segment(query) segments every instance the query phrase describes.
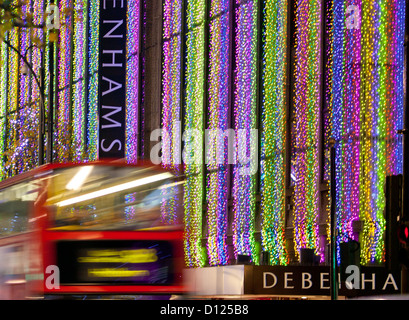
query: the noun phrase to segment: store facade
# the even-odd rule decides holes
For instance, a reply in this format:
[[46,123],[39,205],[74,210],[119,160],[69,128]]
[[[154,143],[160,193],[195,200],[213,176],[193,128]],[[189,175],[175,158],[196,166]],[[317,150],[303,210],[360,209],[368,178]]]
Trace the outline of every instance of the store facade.
[[[65,0],[58,3],[61,14],[71,8],[72,13],[62,17],[57,42],[42,49],[28,48],[34,43],[31,35],[25,29],[9,31],[8,41],[26,55],[35,72],[44,64],[45,128],[41,133],[48,159],[57,162],[94,160],[109,156],[125,158],[129,163],[145,159],[186,174],[184,201],[185,243],[185,259],[187,267],[223,266],[235,264],[240,256],[248,256],[251,262],[259,266],[262,252],[268,252],[268,264],[286,266],[300,262],[300,249],[312,249],[321,266],[328,262],[331,169],[330,138],[334,139],[336,155],[332,180],[336,185],[335,209],[338,247],[341,242],[357,241],[360,246],[360,265],[383,265],[388,257],[385,242],[387,233],[385,184],[387,176],[403,174],[402,136],[404,109],[404,57],[405,2],[400,0],[374,1],[221,0],[105,1],[122,7],[122,18],[102,9],[102,0]],[[38,166],[39,90],[32,75],[21,75],[24,62],[18,54],[2,44],[2,66],[0,78],[0,123],[3,179]],[[41,23],[47,2],[32,0],[23,9]],[[121,66],[118,79],[104,73],[109,64]],[[122,39],[121,48],[103,47],[108,34],[112,41]],[[171,223],[174,209],[167,206],[162,218]],[[36,34],[47,43],[47,35],[36,29]],[[120,131],[104,136],[105,130],[116,128]],[[115,154],[104,153],[115,149],[120,152]]]

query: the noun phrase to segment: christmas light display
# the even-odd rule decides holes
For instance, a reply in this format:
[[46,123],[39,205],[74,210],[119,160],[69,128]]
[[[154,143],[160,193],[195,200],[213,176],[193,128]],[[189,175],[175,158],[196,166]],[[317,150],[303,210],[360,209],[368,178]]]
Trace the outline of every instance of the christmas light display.
[[[20,58],[17,53],[9,49],[8,52],[8,63],[7,86],[7,106],[6,115],[7,121],[6,132],[7,132],[5,145],[6,163],[5,167],[7,171],[5,179],[21,172],[17,164],[16,166],[20,148],[18,137],[17,138],[19,125],[18,121],[18,99],[19,71],[19,62]],[[8,40],[13,47],[18,48],[19,44],[19,38],[17,30],[10,30],[8,33]]]
[[[27,130],[30,126],[30,115],[27,111],[30,107],[30,77],[26,74],[20,74],[19,81],[19,101],[17,114],[16,121],[17,127],[16,129],[17,139],[16,143],[18,144],[17,149],[19,150],[18,155],[15,159],[16,160],[15,164],[18,174],[27,169],[26,165],[31,161],[27,161],[28,157],[27,147],[29,147],[29,140],[26,136]],[[19,32],[20,44],[19,49],[23,54],[27,53],[28,60],[31,60],[29,54],[27,51],[30,45],[30,38],[27,30],[22,30]],[[18,63],[20,70],[27,68],[24,61],[19,57],[19,62]],[[22,9],[23,14],[27,12],[27,5],[23,5],[21,9]]]
[[[250,172],[251,161],[247,161],[252,154],[257,143],[252,139],[251,130],[256,128],[256,107],[257,87],[256,83],[257,69],[257,13],[258,5],[257,0],[253,1],[236,1],[235,20],[236,18],[236,35],[235,40],[236,64],[234,67],[236,72],[235,83],[234,127],[236,134],[236,144],[237,148],[236,155],[237,162],[234,166],[233,183],[233,240],[235,259],[240,254],[250,255],[255,263],[258,263],[258,255],[255,254],[256,248],[254,235],[255,213],[256,208],[255,197],[255,176]],[[244,134],[245,138],[240,141],[239,136],[239,130]]]
[[[182,75],[181,68],[181,48],[182,44],[181,27],[182,12],[181,11],[182,1],[179,0],[175,1],[171,0],[164,3],[163,42],[162,92],[162,164],[164,168],[178,172],[180,163],[181,129],[181,79]],[[161,190],[162,195],[161,212],[162,223],[171,224],[176,220],[178,207],[176,197],[169,197],[169,194],[175,192],[177,188],[166,188]],[[185,259],[189,259],[187,253]]]
[[229,257],[228,257],[226,240],[227,236],[227,216],[228,212],[227,203],[228,145],[224,135],[229,119],[228,115],[229,107],[229,53],[230,43],[229,39],[230,35],[229,22],[229,0],[211,0],[210,15],[209,38],[209,84],[208,129],[212,133],[208,143],[210,147],[207,155],[209,159],[207,167],[208,171],[207,178],[207,199],[208,251],[209,263],[212,265],[223,265],[227,264]]
[[318,163],[319,153],[318,144],[320,132],[319,120],[320,104],[320,62],[321,58],[320,41],[321,17],[321,5],[319,1],[312,0],[310,1],[297,1],[297,8],[295,14],[296,33],[295,68],[295,106],[294,110],[295,114],[295,160],[295,174],[296,180],[294,192],[295,211],[294,224],[294,231],[296,254],[299,254],[300,248],[313,248],[318,254],[318,199],[319,167]]
[[186,235],[185,243],[186,261],[189,266],[199,267],[204,265],[201,240],[202,236],[203,186],[204,175],[203,170],[204,101],[204,60],[204,45],[205,0],[192,0],[187,2],[186,13],[186,26],[188,31],[186,41],[186,74],[185,79],[186,87],[185,110],[185,169],[186,179],[184,196],[185,216],[185,227]]
[[402,127],[403,103],[402,98],[403,82],[403,52],[404,4],[398,1],[356,1],[347,4],[343,1],[334,1],[333,37],[331,43],[333,50],[331,69],[332,134],[336,141],[336,177],[337,197],[336,206],[338,237],[338,242],[345,242],[355,237],[352,227],[353,220],[361,220],[363,224],[363,231],[360,239],[354,240],[361,240],[361,258],[363,264],[384,261],[384,242],[385,222],[383,214],[385,206],[384,184],[387,175],[402,173],[402,144],[397,134],[397,130]]
[[261,155],[261,177],[262,201],[261,206],[263,218],[262,228],[263,244],[264,250],[270,252],[270,263],[275,264],[287,264],[288,259],[285,247],[285,179],[286,115],[286,93],[287,42],[287,1],[283,0],[265,1],[264,9],[263,48],[263,101]]
[[99,83],[98,79],[99,59],[99,0],[89,0],[89,42],[88,59],[89,63],[88,70],[88,115],[87,120],[88,160],[96,160],[98,156],[98,89]]
[[[6,145],[6,141],[5,137],[6,129],[7,104],[7,84],[8,62],[8,52],[7,47],[5,43],[1,43],[0,48],[1,52],[0,61],[0,152],[4,155]],[[2,180],[6,177],[6,173],[4,161],[0,161],[0,180]]]
[[74,44],[73,51],[73,59],[72,110],[72,160],[78,162],[84,159],[86,147],[85,142],[86,137],[84,129],[86,125],[86,105],[87,100],[86,93],[86,73],[87,35],[86,33],[88,20],[87,11],[88,0],[76,0],[74,4],[74,10],[73,14],[74,22],[73,26],[74,30],[72,40]]
[[[285,238],[287,165],[293,163],[294,199],[294,244],[297,258],[301,248],[311,248],[324,259],[323,232],[318,233],[318,225],[329,223],[323,217],[329,215],[329,195],[321,200],[320,184],[330,182],[329,139],[335,138],[336,221],[338,232],[338,243],[355,239],[361,242],[362,264],[383,262],[385,251],[384,187],[386,176],[402,173],[402,139],[396,132],[403,127],[405,2],[398,0],[333,0],[326,3],[325,15],[319,0],[296,1],[294,15],[294,48],[286,48],[291,34],[287,31],[289,8],[288,0],[164,0],[163,5],[163,31],[161,119],[162,131],[162,163],[164,168],[178,171],[182,162],[185,166],[186,181],[183,206],[185,227],[185,258],[187,266],[226,265],[240,254],[250,255],[253,262],[258,263],[255,220],[257,211],[256,186],[260,183],[261,207],[260,231],[263,250],[270,252],[270,264],[287,265],[289,261]],[[10,30],[5,38],[25,56],[38,76],[43,58],[46,71],[53,64],[56,71],[54,80],[45,72],[44,87],[46,115],[50,96],[49,87],[55,88],[54,111],[53,160],[60,162],[98,159],[99,0],[60,0],[61,25],[53,58],[47,45],[43,50],[34,47],[30,32],[43,41],[43,30]],[[0,162],[1,180],[35,167],[38,162],[38,127],[40,104],[40,90],[32,75],[23,75],[24,60],[3,43],[0,47],[0,150],[4,160]],[[127,162],[137,162],[144,113],[140,104],[143,98],[141,43],[143,39],[140,28],[146,2],[136,0],[127,2],[126,99],[126,136],[125,153]],[[162,221],[170,224],[175,221],[178,199],[167,197],[174,191],[169,188],[163,191]],[[33,10],[33,22],[41,25],[47,1],[29,0],[21,11]],[[228,128],[235,132],[235,164],[228,166]],[[292,138],[294,142],[290,159],[286,158],[288,144],[286,131],[289,121],[293,121]],[[261,158],[256,165],[261,172],[257,182],[250,159],[258,147]],[[231,231],[234,257],[228,255],[229,199],[231,203]],[[205,127],[212,132],[210,147],[204,154]],[[352,226],[358,219],[364,224],[359,239]],[[259,129],[260,143],[252,135],[253,129]],[[129,194],[126,201],[133,202],[136,195]],[[126,214],[130,217],[134,214],[130,206]],[[293,80],[294,91],[287,90]],[[208,229],[202,230],[204,221]],[[287,55],[294,49],[294,56]]]
[[73,53],[71,44],[72,42],[71,30],[73,27],[73,16],[70,14],[63,14],[67,12],[67,8],[73,7],[73,0],[62,0],[59,4],[59,9],[63,16],[60,27],[58,41],[59,47],[63,49],[57,51],[58,74],[57,77],[57,100],[56,116],[55,147],[55,162],[65,162],[70,160],[71,152],[72,125],[70,120],[71,102],[71,57]]
[[138,101],[139,97],[139,49],[140,34],[139,30],[140,8],[140,1],[129,1],[127,15],[127,63],[127,75],[126,92],[127,96],[126,103],[126,146],[125,153],[127,161],[135,163],[137,162],[138,142],[138,134],[139,126],[138,119],[139,105]]
[[162,133],[163,137],[162,142],[162,163],[166,169],[175,169],[180,160],[177,154],[180,146],[181,138],[178,124],[181,120],[181,79],[182,75],[181,70],[181,27],[181,0],[174,1],[170,0],[164,2],[164,10],[163,35],[164,39],[163,44],[162,92],[162,103],[163,107],[162,114]]

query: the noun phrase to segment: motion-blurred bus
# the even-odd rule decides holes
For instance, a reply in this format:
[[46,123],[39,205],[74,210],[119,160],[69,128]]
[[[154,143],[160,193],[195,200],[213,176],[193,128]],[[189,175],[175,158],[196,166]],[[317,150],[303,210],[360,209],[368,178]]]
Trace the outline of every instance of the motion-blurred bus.
[[77,297],[159,295],[183,294],[185,290],[182,277],[183,262],[183,230],[181,213],[183,178],[155,166],[126,164],[118,162],[100,161],[80,164],[49,164],[0,182],[0,299],[48,298],[55,297]]

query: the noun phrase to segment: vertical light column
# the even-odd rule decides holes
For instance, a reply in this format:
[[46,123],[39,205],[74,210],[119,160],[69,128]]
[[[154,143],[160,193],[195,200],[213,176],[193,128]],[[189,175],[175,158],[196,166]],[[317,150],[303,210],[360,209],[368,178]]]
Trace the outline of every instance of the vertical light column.
[[[6,118],[7,106],[7,85],[8,63],[8,49],[5,43],[2,42],[0,45],[0,104],[0,152],[4,153],[6,145],[6,135],[7,125],[6,127],[7,122]],[[0,162],[0,181],[6,177],[6,173],[4,160],[2,159]]]
[[[138,143],[139,119],[138,115],[139,111],[139,94],[143,94],[139,92],[139,62],[140,20],[140,0],[135,1],[129,1],[127,11],[127,23],[126,70],[127,74],[126,79],[126,93],[127,97],[126,102],[126,129],[125,134],[126,138],[125,153],[126,161],[129,163],[136,163],[138,155]],[[135,214],[135,210],[134,206],[125,207],[125,212],[126,218],[132,220]],[[137,193],[133,193],[125,196],[125,201],[128,203],[132,203],[136,201],[137,197]]]
[[205,25],[205,0],[187,0],[186,17],[187,34],[186,45],[186,71],[185,82],[186,86],[185,113],[185,125],[184,140],[185,138],[184,158],[186,179],[184,196],[186,237],[185,242],[185,250],[187,258],[187,262],[189,266],[198,267],[203,266],[203,249],[201,244],[202,234],[203,190],[204,169],[203,156],[204,112],[204,63],[205,41],[204,37]]
[[377,30],[379,26],[378,19],[379,11],[376,0],[364,0],[362,3],[362,48],[364,49],[362,55],[362,77],[366,80],[362,83],[361,104],[361,121],[363,137],[361,140],[361,155],[360,160],[361,166],[360,189],[360,216],[364,223],[364,227],[362,239],[362,259],[364,263],[375,262],[377,242],[379,239],[381,226],[377,220],[377,207],[378,191],[375,187],[377,178],[378,154],[376,147],[377,142],[372,137],[379,137],[377,130],[377,120],[379,75],[378,68],[374,65],[377,60],[377,53],[379,46],[379,33]]
[[262,199],[261,206],[263,218],[262,228],[263,248],[270,253],[270,264],[277,264],[286,265],[288,261],[285,245],[285,178],[286,166],[285,162],[286,146],[286,104],[287,58],[287,0],[274,0],[265,2],[264,10],[263,49],[263,97],[261,163],[261,181]]
[[404,125],[404,101],[402,98],[404,95],[404,75],[404,65],[405,55],[404,51],[405,33],[406,28],[405,24],[409,22],[405,18],[405,1],[396,0],[392,2],[391,14],[392,16],[392,37],[390,53],[390,60],[393,65],[391,78],[392,84],[391,83],[392,88],[391,92],[392,96],[391,100],[392,108],[392,118],[394,123],[390,128],[390,133],[392,136],[392,147],[391,158],[394,160],[390,162],[393,164],[390,168],[390,174],[401,174],[403,170],[403,150],[402,135],[396,135],[397,131],[396,129],[401,129]]
[[[182,66],[181,45],[182,47],[182,0],[168,0],[164,2],[163,13],[163,53],[162,76],[162,164],[164,168],[171,170],[178,171],[180,163],[181,133],[181,88]],[[166,188],[161,191],[163,199],[161,206],[161,218],[163,223],[170,224],[176,222],[178,206],[177,208],[176,197],[169,196],[176,191],[177,188]],[[187,252],[185,255],[187,265],[191,264]],[[186,237],[190,236],[186,233]]]
[[404,17],[404,2],[389,0],[368,1],[363,1],[362,23],[363,75],[365,84],[361,102],[365,105],[365,118],[361,118],[365,126],[364,131],[368,136],[362,139],[362,149],[367,152],[361,157],[362,175],[361,218],[364,222],[364,229],[362,239],[362,259],[364,263],[375,262],[382,262],[384,258],[384,245],[385,221],[383,213],[385,206],[384,188],[386,175],[393,174],[398,174],[402,172],[402,142],[397,135],[396,131],[403,126],[403,102],[402,98],[403,82],[403,61]]
[[182,0],[167,0],[164,4],[164,9],[163,13],[164,17],[163,44],[163,58],[162,81],[162,126],[163,130],[162,151],[162,163],[166,169],[175,169],[180,160],[176,154],[180,147],[181,137],[178,128],[181,118],[181,70],[181,38]]
[[59,4],[59,9],[62,14],[60,31],[59,32],[59,48],[57,56],[58,70],[57,83],[58,85],[56,113],[56,121],[55,148],[56,152],[55,157],[57,162],[61,162],[68,161],[71,156],[71,142],[72,130],[70,121],[71,101],[71,65],[72,51],[71,47],[73,22],[73,18],[71,14],[65,15],[66,9],[73,6],[73,0],[61,0]]
[[[332,75],[331,88],[332,88],[330,104],[332,113],[331,124],[332,124],[330,137],[336,140],[335,149],[336,154],[335,165],[335,177],[329,177],[336,183],[336,220],[337,230],[341,229],[338,236],[337,246],[339,246],[340,238],[344,236],[343,227],[343,196],[345,191],[343,187],[343,163],[339,159],[343,158],[344,147],[343,134],[344,87],[343,85],[344,79],[344,53],[345,9],[343,0],[333,0],[333,38],[331,38],[332,56]],[[328,214],[330,214],[330,208],[328,208]]]
[[[322,110],[322,120],[324,137],[323,135],[323,171],[322,181],[326,184],[328,192],[324,193],[322,201],[327,202],[324,213],[326,216],[325,220],[321,220],[321,223],[325,223],[325,236],[320,239],[324,244],[330,243],[331,235],[330,225],[331,209],[331,148],[330,139],[334,139],[332,130],[333,124],[333,111],[334,107],[333,103],[334,99],[333,89],[335,84],[333,79],[334,73],[334,58],[335,54],[334,49],[335,19],[334,15],[335,1],[328,1],[326,4],[325,16],[322,17],[325,19],[325,37],[326,41],[325,48],[325,54],[326,58],[324,62],[325,81],[324,84],[325,88],[323,98],[325,99],[324,110]],[[324,262],[326,258],[325,245],[320,247],[321,262]]]
[[[342,134],[340,142],[342,147],[342,154],[336,160],[336,162],[341,162],[340,166],[342,171],[342,185],[343,189],[337,189],[337,196],[341,201],[339,205],[337,214],[339,235],[338,240],[347,241],[353,237],[352,221],[359,219],[359,161],[360,153],[359,149],[360,125],[360,99],[361,45],[361,32],[358,12],[361,7],[361,0],[354,0],[346,8],[347,13],[344,44],[345,45],[343,77],[344,93],[342,124]],[[355,10],[348,15],[348,8]]]
[[[38,129],[40,108],[44,107],[46,113],[47,100],[45,98],[47,85],[49,76],[47,70],[47,65],[45,60],[44,62],[44,70],[43,89],[44,87],[43,95],[44,101],[41,101],[41,96],[40,89],[32,74],[31,77],[31,103],[32,107],[30,111],[29,111],[31,115],[34,129],[36,132],[33,145],[35,152],[31,152],[35,158],[33,166],[38,165]],[[35,28],[35,29],[31,31],[31,44],[35,46],[31,50],[31,61],[32,67],[41,83],[41,69],[43,56],[47,55],[45,47],[40,49],[38,45],[40,43],[46,43],[45,33],[40,29]],[[44,23],[45,2],[41,0],[33,0],[33,23],[36,25],[40,25]],[[44,154],[43,156],[45,160],[45,153],[47,141],[43,137]],[[43,103],[43,106],[40,104]]]
[[320,130],[319,120],[320,104],[320,63],[321,59],[320,42],[321,16],[321,2],[316,0],[297,1],[297,9],[295,14],[296,30],[295,75],[295,170],[296,180],[294,194],[295,207],[294,232],[297,255],[301,248],[313,248],[318,254],[318,214],[319,152],[318,145]]
[[88,69],[88,105],[87,128],[87,138],[88,144],[87,146],[88,160],[96,160],[98,156],[98,89],[99,83],[98,79],[99,57],[99,12],[100,0],[89,0],[89,30]]
[[[19,81],[19,108],[17,112],[17,117],[16,121],[18,134],[14,165],[18,173],[21,173],[28,169],[34,157],[30,157],[29,150],[35,150],[36,146],[30,145],[29,133],[36,133],[37,130],[31,125],[29,109],[31,112],[30,103],[30,74],[21,74]],[[17,31],[19,32],[20,42],[19,50],[21,54],[26,56],[28,61],[31,61],[30,52],[27,51],[30,45],[30,36],[27,29],[21,29]],[[30,8],[30,1],[21,7],[21,11],[24,16]],[[19,56],[19,64],[20,70],[25,67],[25,62]],[[36,86],[35,82],[31,83]]]
[[361,132],[360,121],[361,63],[361,37],[360,14],[361,2],[357,0],[349,3],[334,0],[333,38],[331,43],[333,49],[332,90],[333,98],[331,102],[332,116],[332,135],[336,142],[335,176],[336,186],[336,211],[338,235],[338,244],[354,238],[352,222],[359,219],[360,153],[360,136]]
[[[18,110],[16,110],[15,128],[17,135],[13,157],[14,157],[13,165],[16,173],[21,173],[35,167],[38,163],[38,114],[40,106],[39,91],[39,87],[34,77],[40,78],[40,70],[39,68],[41,59],[40,48],[34,45],[33,40],[35,32],[25,28],[20,28],[18,34],[20,39],[19,43],[20,47],[15,47],[28,62],[34,71],[35,75],[30,71],[23,74],[21,71],[24,69],[29,71],[29,68],[19,55],[19,64],[20,72],[18,94],[19,104]],[[21,7],[21,15],[25,16],[32,12],[32,7],[37,8],[36,3],[29,1]],[[34,12],[33,17],[33,21],[37,19],[38,12]]]
[[390,82],[391,99],[390,103],[391,107],[391,115],[392,123],[389,127],[389,137],[388,141],[391,141],[387,153],[390,157],[387,162],[391,164],[389,167],[389,174],[395,175],[403,173],[403,144],[401,135],[397,135],[397,131],[404,127],[404,100],[401,98],[404,97],[404,51],[405,27],[406,29],[405,23],[409,23],[409,22],[405,21],[405,1],[395,0],[391,2],[389,10],[391,25],[391,31],[390,48],[388,49],[389,55],[388,59],[391,64],[391,84]]
[[401,136],[397,135],[397,131],[403,127],[403,107],[404,101],[402,98],[404,95],[403,91],[404,53],[405,5],[404,1],[395,0],[381,1],[381,8],[382,12],[381,19],[381,42],[380,49],[381,69],[381,86],[384,96],[381,100],[385,105],[385,121],[386,159],[385,163],[386,167],[386,175],[394,175],[402,173],[402,141]]
[[[7,98],[7,112],[6,110],[7,118],[7,133],[5,146],[6,152],[6,161],[5,168],[7,173],[5,178],[8,178],[18,173],[18,167],[14,165],[18,156],[19,151],[18,148],[18,138],[17,134],[18,122],[18,99],[19,73],[19,62],[20,58],[15,51],[8,48],[8,75]],[[8,40],[13,47],[18,48],[19,46],[19,39],[17,30],[13,29],[8,32]]]
[[209,104],[208,113],[209,143],[210,147],[206,156],[209,158],[208,164],[207,187],[208,206],[207,211],[208,233],[208,253],[210,265],[225,265],[228,261],[228,257],[226,241],[227,233],[227,184],[228,144],[225,140],[225,134],[228,128],[229,94],[229,49],[230,45],[229,12],[229,0],[212,0],[210,9],[209,49]]
[[257,150],[258,139],[253,134],[256,127],[256,111],[257,89],[256,81],[257,73],[257,10],[258,4],[257,0],[244,1],[236,0],[236,9],[235,13],[236,25],[236,31],[235,44],[236,48],[235,83],[234,126],[236,137],[236,144],[237,148],[236,157],[236,165],[234,165],[233,190],[233,210],[234,214],[233,227],[233,240],[235,259],[240,254],[250,255],[253,261],[258,263],[258,255],[255,255],[255,240],[254,236],[255,226],[255,184],[254,169],[257,169],[257,164],[253,164],[256,168],[252,167],[252,163],[251,158]]
[[139,91],[139,42],[140,32],[139,28],[140,10],[140,0],[136,0],[134,1],[129,1],[127,15],[127,62],[126,66],[127,74],[126,93],[127,97],[126,102],[126,142],[125,155],[128,162],[137,163],[138,139],[139,124],[138,121],[139,105],[138,101],[140,92]]
[[[342,144],[343,135],[342,128],[343,121],[344,91],[343,81],[344,83],[344,53],[345,9],[343,0],[335,0],[332,2],[333,6],[333,15],[332,19],[333,27],[333,35],[330,42],[332,50],[332,63],[331,94],[330,107],[332,112],[330,133],[328,137],[335,139],[336,143],[334,147],[336,152],[335,167],[335,177],[330,177],[336,184],[336,218],[337,229],[339,229],[342,222],[342,213],[339,212],[342,210],[342,196],[345,191],[342,186],[342,178],[343,162],[338,160],[342,158],[343,149]],[[328,214],[330,214],[330,208],[328,208]]]
[[402,143],[396,132],[402,126],[403,102],[402,98],[403,82],[403,56],[404,4],[399,1],[390,0],[370,1],[356,1],[351,2],[334,1],[333,37],[333,56],[331,68],[332,76],[332,133],[337,142],[336,174],[337,192],[337,201],[336,205],[338,232],[338,242],[347,241],[353,237],[352,222],[359,218],[365,224],[360,238],[362,264],[382,262],[384,258],[384,243],[385,221],[383,215],[385,204],[384,187],[386,175],[402,173]]
[[87,14],[88,10],[88,0],[75,0],[74,7],[73,41],[74,45],[73,50],[73,60],[72,111],[72,145],[73,161],[81,161],[86,157],[85,153],[86,147],[85,143],[86,139],[85,133],[86,121],[86,106],[87,102],[86,97],[86,69],[88,66],[86,65],[87,45],[87,28],[88,18]]
[[386,161],[388,157],[386,153],[387,147],[387,122],[391,123],[390,114],[391,116],[389,100],[391,94],[388,85],[390,74],[390,66],[387,65],[388,47],[388,41],[390,38],[388,29],[389,19],[388,13],[390,2],[389,0],[379,0],[375,28],[380,34],[375,36],[375,43],[374,48],[377,56],[378,64],[377,70],[378,76],[377,92],[374,97],[376,101],[375,103],[376,107],[374,127],[376,125],[376,132],[374,129],[375,153],[375,178],[372,195],[375,196],[373,219],[375,226],[375,233],[374,246],[371,252],[371,259],[380,262],[384,261],[384,236],[386,228],[386,221],[384,217],[385,201],[385,183],[387,171],[387,165]]

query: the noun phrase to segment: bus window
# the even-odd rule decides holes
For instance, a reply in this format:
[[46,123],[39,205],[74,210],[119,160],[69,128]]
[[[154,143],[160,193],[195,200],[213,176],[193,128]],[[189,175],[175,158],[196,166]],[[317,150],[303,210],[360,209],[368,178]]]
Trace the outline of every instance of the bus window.
[[0,237],[8,236],[24,232],[28,230],[28,222],[30,213],[33,209],[33,205],[38,193],[35,184],[24,182],[4,189],[0,191]]
[[[153,170],[149,168],[94,166],[77,166],[79,167],[57,169],[50,178],[48,198],[46,204],[53,213],[51,224],[52,230],[138,230],[162,227],[169,224],[164,216],[168,213],[164,212],[164,204],[172,202],[175,216],[179,217],[182,191],[182,183],[169,172]],[[171,224],[174,225],[180,222],[180,218],[174,218]]]

